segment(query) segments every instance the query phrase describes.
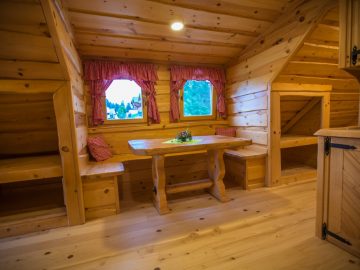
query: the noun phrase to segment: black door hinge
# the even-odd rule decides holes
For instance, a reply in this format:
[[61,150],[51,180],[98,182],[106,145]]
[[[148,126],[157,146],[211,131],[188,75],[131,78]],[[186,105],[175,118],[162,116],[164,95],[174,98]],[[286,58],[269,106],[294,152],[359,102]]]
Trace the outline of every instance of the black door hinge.
[[354,46],[351,52],[351,61],[353,66],[354,64],[354,67],[357,63],[357,57],[359,53],[360,55],[360,50],[357,49],[357,46]]
[[328,156],[330,153],[331,148],[335,148],[347,150],[354,150],[358,148],[352,145],[341,144],[335,143],[331,143],[331,138],[329,137],[325,137],[324,150],[326,156]]
[[322,239],[325,240],[328,235],[346,244],[350,246],[352,246],[352,245],[349,241],[338,235],[332,232],[327,229],[327,224],[325,223],[323,223],[322,228]]
[[331,138],[329,137],[325,137],[324,148],[324,152],[327,157],[330,153],[330,150]]

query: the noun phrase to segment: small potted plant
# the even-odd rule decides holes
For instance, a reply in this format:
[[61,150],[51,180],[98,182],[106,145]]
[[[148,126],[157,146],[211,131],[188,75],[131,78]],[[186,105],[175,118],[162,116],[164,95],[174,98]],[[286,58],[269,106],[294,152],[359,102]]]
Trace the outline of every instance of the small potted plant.
[[177,134],[176,139],[177,140],[183,142],[187,142],[192,141],[192,137],[191,133],[188,129],[184,131],[181,131],[181,132]]

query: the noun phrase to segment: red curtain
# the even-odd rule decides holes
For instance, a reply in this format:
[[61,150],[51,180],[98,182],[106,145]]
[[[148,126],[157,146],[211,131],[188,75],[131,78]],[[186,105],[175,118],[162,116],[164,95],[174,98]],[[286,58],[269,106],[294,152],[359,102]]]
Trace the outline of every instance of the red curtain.
[[92,100],[93,118],[93,124],[98,125],[103,123],[105,118],[103,106],[103,100],[106,90],[115,79],[123,79],[134,80],[141,88],[143,93],[147,98],[148,104],[147,108],[148,108],[147,112],[148,120],[153,123],[160,123],[160,116],[157,107],[155,85],[158,78],[155,65],[142,63],[126,63],[111,61],[90,60],[84,62],[84,74],[85,80],[89,82]]
[[199,67],[185,66],[171,66],[170,69],[170,119],[173,123],[180,119],[179,102],[179,91],[184,85],[187,80],[209,80],[215,88],[217,96],[217,110],[218,114],[222,117],[226,117],[225,90],[225,81],[226,83],[225,73],[224,69],[220,68]]

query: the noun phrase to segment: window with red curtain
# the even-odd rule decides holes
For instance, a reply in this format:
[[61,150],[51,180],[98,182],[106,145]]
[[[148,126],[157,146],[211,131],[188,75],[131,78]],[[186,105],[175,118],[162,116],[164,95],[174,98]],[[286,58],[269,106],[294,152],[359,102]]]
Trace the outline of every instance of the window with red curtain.
[[181,118],[180,113],[179,103],[180,91],[188,80],[205,81],[210,81],[216,92],[217,101],[216,103],[216,107],[218,115],[224,118],[226,117],[225,90],[225,85],[226,81],[224,69],[220,68],[201,67],[185,66],[180,66],[176,65],[170,67],[170,119],[173,123],[177,121]]
[[131,80],[140,86],[143,94],[147,100],[147,118],[150,123],[160,123],[160,116],[157,107],[155,85],[158,78],[155,65],[144,63],[125,63],[117,61],[88,60],[84,62],[84,78],[89,84],[92,103],[92,108],[93,116],[92,114],[93,125],[98,125],[103,124],[106,117],[104,107],[103,109],[104,104],[105,92],[114,80]]

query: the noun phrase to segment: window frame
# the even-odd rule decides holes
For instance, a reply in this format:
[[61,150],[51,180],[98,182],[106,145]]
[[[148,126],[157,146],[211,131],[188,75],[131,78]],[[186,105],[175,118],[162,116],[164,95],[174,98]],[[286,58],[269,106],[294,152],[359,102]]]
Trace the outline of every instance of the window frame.
[[[185,116],[184,113],[184,88],[187,81],[190,81],[188,80],[187,80],[182,88],[179,93],[180,97],[179,96],[180,102],[179,101],[180,107],[180,121],[191,121],[212,120],[216,120],[217,116],[216,101],[217,96],[216,98],[215,90],[213,85],[209,80],[210,86],[211,84],[212,98],[212,113],[211,115],[201,116]],[[198,81],[209,81],[207,80],[195,80]]]
[[[143,114],[143,118],[139,119],[121,119],[111,120],[107,119],[107,115],[106,98],[106,92],[107,88],[105,91],[105,94],[103,98],[103,110],[105,117],[104,121],[104,125],[124,124],[132,124],[147,123],[148,119],[147,118],[147,99],[145,95],[144,95],[141,87],[139,86],[141,88],[142,104]],[[116,79],[119,80],[128,80],[126,79]],[[130,80],[128,81],[132,81],[134,80]],[[137,84],[135,81],[134,82]]]

